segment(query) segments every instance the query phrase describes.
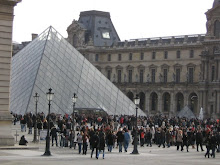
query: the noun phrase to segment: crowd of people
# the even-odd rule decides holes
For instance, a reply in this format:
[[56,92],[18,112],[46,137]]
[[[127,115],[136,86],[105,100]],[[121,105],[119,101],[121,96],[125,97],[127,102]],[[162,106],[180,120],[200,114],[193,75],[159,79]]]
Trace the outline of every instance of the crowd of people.
[[[135,116],[121,115],[122,116],[101,114],[75,114],[69,115],[67,114],[63,116],[52,113],[50,116],[50,134],[52,141],[52,146],[75,148],[77,145],[79,154],[87,154],[88,146],[91,150],[91,159],[95,149],[96,151],[95,157],[98,159],[101,152],[104,160],[105,157],[105,148],[107,147],[108,152],[112,152],[112,148],[118,148],[118,152],[126,152],[131,141],[133,145],[136,132],[138,136],[138,144],[141,147],[152,147],[152,145],[156,145],[159,147],[168,148],[171,146],[175,146],[177,150],[189,152],[189,148],[195,149],[197,152],[204,151],[203,146],[206,146],[206,151],[203,155],[208,158],[211,157],[215,158],[215,151],[220,152],[220,125],[219,120],[209,119],[202,120],[173,117],[169,118],[165,116],[157,115],[148,117],[146,116],[139,116],[137,121],[138,125],[138,128],[135,127],[136,120]],[[21,127],[21,131],[26,131],[26,126],[28,130],[28,134],[32,134],[33,127],[36,123],[39,135],[41,130],[47,129],[49,119],[48,115],[46,116],[43,112],[37,114],[37,116],[31,113],[20,115],[14,114],[14,125],[18,121],[20,121]]]

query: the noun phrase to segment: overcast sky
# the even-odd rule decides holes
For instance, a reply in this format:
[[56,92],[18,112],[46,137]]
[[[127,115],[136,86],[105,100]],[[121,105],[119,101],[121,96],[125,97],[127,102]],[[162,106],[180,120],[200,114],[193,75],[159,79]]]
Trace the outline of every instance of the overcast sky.
[[206,19],[205,12],[212,7],[214,0],[22,0],[15,8],[14,14],[13,37],[13,41],[21,42],[31,40],[31,34],[35,33],[39,34],[51,25],[66,38],[67,36],[66,28],[72,23],[73,19],[78,20],[81,11],[96,10],[110,12],[112,21],[121,40],[127,40],[137,38],[143,38],[156,37],[171,36],[197,34],[202,34],[206,33]]

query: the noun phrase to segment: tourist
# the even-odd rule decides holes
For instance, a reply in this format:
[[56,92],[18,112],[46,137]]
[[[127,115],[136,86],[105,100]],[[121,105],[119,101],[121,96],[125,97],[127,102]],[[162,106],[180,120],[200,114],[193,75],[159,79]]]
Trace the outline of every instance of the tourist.
[[128,133],[128,129],[126,129],[124,135],[124,149],[126,153],[128,148],[130,141],[130,134]]
[[100,140],[98,134],[98,132],[94,132],[96,133],[91,137],[90,136],[90,141],[92,149],[91,154],[91,158],[92,158],[94,150],[95,148],[96,150],[96,157],[98,160],[98,156],[99,144]]
[[98,159],[99,157],[100,152],[103,152],[103,160],[105,156],[105,135],[102,130],[103,129],[101,129],[98,136],[99,136],[99,150],[98,154],[96,158]]
[[120,127],[116,135],[119,148],[119,153],[122,152],[122,145],[124,141],[124,135],[121,128]]
[[83,132],[79,132],[77,135],[77,139],[78,147],[79,154],[81,154],[81,149],[83,141]]
[[19,140],[19,145],[27,145],[28,141],[26,140],[24,135],[22,135],[20,141]]

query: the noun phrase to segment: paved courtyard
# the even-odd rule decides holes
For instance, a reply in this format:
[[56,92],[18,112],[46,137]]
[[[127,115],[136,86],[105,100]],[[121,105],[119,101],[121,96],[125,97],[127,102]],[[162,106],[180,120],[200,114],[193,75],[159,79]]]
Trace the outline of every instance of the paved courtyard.
[[0,165],[20,165],[18,164],[27,165],[42,165],[40,164],[49,165],[68,165],[72,164],[83,165],[89,164],[104,165],[102,164],[108,165],[113,164],[117,165],[126,164],[154,164],[161,165],[159,164],[168,165],[174,165],[178,164],[182,165],[197,164],[202,165],[213,164],[220,165],[220,153],[216,153],[216,159],[210,158],[209,159],[204,157],[205,152],[196,152],[196,148],[195,150],[190,147],[188,154],[185,149],[183,152],[179,151],[176,151],[176,147],[164,148],[160,148],[155,145],[152,147],[138,147],[139,155],[134,155],[130,154],[134,146],[130,145],[127,153],[118,153],[118,149],[113,149],[112,153],[107,152],[106,150],[105,159],[102,159],[102,154],[100,154],[98,161],[94,155],[92,159],[90,157],[90,149],[87,155],[79,155],[77,150],[66,148],[55,147],[51,147],[51,151],[52,155],[48,157],[42,156],[45,150],[45,143],[46,142],[42,141],[37,144],[32,143],[33,135],[27,135],[27,132],[23,133],[20,132],[18,125],[13,127],[13,135],[17,129],[20,139],[20,135],[25,134],[29,142],[27,148],[22,148],[16,144],[15,146],[10,149],[0,149]]

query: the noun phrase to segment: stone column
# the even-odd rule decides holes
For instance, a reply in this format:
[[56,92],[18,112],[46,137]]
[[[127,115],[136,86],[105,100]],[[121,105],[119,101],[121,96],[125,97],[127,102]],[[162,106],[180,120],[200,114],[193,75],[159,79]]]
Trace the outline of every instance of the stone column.
[[158,95],[158,113],[162,114],[160,113],[162,113],[162,94],[160,92]]
[[187,104],[188,107],[189,103],[188,98],[189,97],[187,93],[184,93],[184,106],[183,106],[184,108]]
[[216,102],[217,114],[218,116],[220,113],[220,100],[219,102],[220,98],[220,91],[217,91],[217,98]]
[[218,81],[218,78],[219,80],[218,75],[219,66],[219,62],[220,61],[216,60],[216,65],[215,63],[216,68],[215,81],[219,82]]
[[21,1],[22,0],[0,0],[0,146],[10,146],[14,145],[14,139],[11,133],[12,115],[10,114],[9,105],[10,99],[9,101],[10,89],[10,74],[11,68],[12,46],[12,31],[14,7],[17,3]]
[[218,71],[217,69],[218,76],[217,79],[219,83],[220,81],[220,60],[218,60]]
[[203,99],[202,95],[202,91],[199,91],[198,102],[198,110],[200,113],[200,108],[203,107],[202,102],[203,102],[202,98]]
[[145,94],[145,107],[147,115],[150,115],[150,102],[149,104],[150,98],[150,93],[147,91]]
[[170,105],[171,103],[170,108],[170,116],[171,114],[170,118],[171,117],[175,115],[175,109],[176,105],[175,96],[173,92],[172,91],[170,98],[171,96]]

